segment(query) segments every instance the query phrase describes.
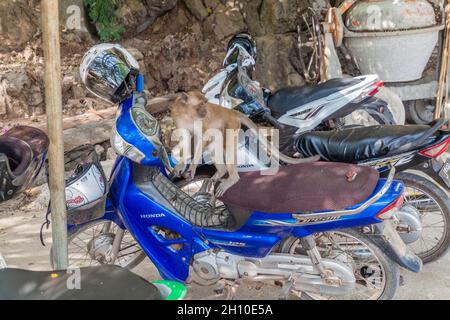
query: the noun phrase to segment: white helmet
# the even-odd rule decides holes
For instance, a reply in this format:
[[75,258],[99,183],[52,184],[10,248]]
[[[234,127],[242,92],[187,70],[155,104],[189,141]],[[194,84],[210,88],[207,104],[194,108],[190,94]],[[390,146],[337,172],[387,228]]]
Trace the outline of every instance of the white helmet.
[[65,170],[70,175],[66,179],[66,186],[65,188],[68,223],[76,225],[99,218],[104,214],[105,201],[108,191],[108,185],[106,177],[98,158],[96,151],[92,145],[83,145],[65,153]]
[[89,49],[82,59],[80,70],[80,76],[83,83],[90,92],[99,97],[105,100],[113,103],[117,103],[128,97],[132,92],[136,82],[136,77],[139,73],[139,65],[136,59],[126,50],[121,46],[117,44],[112,44],[107,43],[97,45]]

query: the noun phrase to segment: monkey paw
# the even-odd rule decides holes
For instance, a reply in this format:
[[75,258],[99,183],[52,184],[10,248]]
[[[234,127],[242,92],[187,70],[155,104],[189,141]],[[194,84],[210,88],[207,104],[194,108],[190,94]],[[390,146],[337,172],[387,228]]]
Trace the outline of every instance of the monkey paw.
[[179,177],[181,176],[184,171],[185,167],[185,165],[181,163],[178,163],[173,170],[174,174]]
[[222,181],[221,181],[219,185],[216,187],[215,196],[218,198],[222,197],[231,186],[234,185],[235,182],[231,182],[226,180]]

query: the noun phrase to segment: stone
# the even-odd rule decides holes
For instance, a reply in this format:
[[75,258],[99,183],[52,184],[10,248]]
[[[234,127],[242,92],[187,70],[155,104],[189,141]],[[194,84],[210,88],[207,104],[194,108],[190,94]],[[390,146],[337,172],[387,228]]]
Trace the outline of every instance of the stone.
[[274,90],[287,86],[300,86],[306,84],[297,72],[290,62],[290,58],[295,42],[295,37],[292,35],[268,35],[261,37],[256,37],[255,39],[257,43],[258,51],[258,59],[256,69],[253,78],[261,82],[261,86]]
[[142,32],[154,23],[157,17],[161,16],[175,7],[177,3],[177,0],[129,0],[125,1],[121,1],[118,9],[116,12],[118,25],[123,26],[126,30],[123,36],[132,36]]
[[37,85],[32,85],[32,86],[29,91],[29,94],[27,98],[27,101],[30,106],[36,106],[41,104],[44,102],[44,98],[42,92],[41,93],[41,88]]
[[184,0],[184,2],[187,8],[192,15],[197,19],[201,21],[203,21],[209,14],[207,8],[206,8],[201,0]]
[[94,28],[90,24],[90,19],[84,5],[83,0],[59,0],[59,17],[61,29],[64,31],[75,31],[82,32],[90,36],[90,31]]
[[24,88],[29,87],[31,84],[31,80],[26,73],[25,69],[21,69],[17,70],[11,71],[5,74],[3,78],[6,79],[7,83],[7,93],[12,97],[13,97],[17,98],[22,96],[24,92]]
[[204,4],[209,13],[213,13],[214,12],[223,5],[224,5],[224,1],[216,0],[203,0]]
[[8,94],[7,93],[7,84],[6,80],[4,80],[0,82],[0,115],[2,115],[6,114],[8,110],[8,106],[10,105],[10,98]]
[[73,85],[71,89],[71,95],[73,99],[81,99],[85,97],[86,97],[86,89],[83,87],[85,86],[77,85]]
[[144,54],[143,56],[142,52],[135,48],[129,47],[126,48],[126,49],[136,60],[141,61],[144,59]]
[[22,53],[23,58],[27,61],[32,61],[35,56],[33,49],[29,46],[27,46]]
[[218,40],[222,40],[237,33],[247,30],[247,26],[241,13],[238,8],[226,8],[224,9],[219,9],[214,15],[214,25],[213,29],[215,35]]
[[67,75],[63,77],[62,82],[62,91],[63,95],[67,94],[69,91],[70,90],[71,90],[75,83],[75,77],[71,75]]
[[298,20],[300,12],[308,7],[309,2],[304,0],[287,0],[283,1],[275,0],[263,0],[260,10],[260,22],[263,27],[264,25],[264,34],[284,34],[284,33],[296,31],[297,24],[296,21]]
[[29,6],[27,1],[23,0],[18,0],[14,1],[0,1],[0,40],[2,44],[0,47],[0,51],[22,50],[25,47],[26,43],[30,41],[37,32],[40,24],[39,20],[39,16],[33,8]]
[[102,145],[98,144],[93,148],[95,148],[95,152],[96,152],[99,158],[102,158],[104,151],[105,153],[105,149]]
[[124,37],[131,36],[137,33],[139,26],[143,24],[148,15],[147,9],[141,0],[129,0],[123,2],[116,12],[118,24],[124,27],[126,31],[123,35]]
[[263,0],[240,0],[240,4],[239,8],[246,23],[247,24],[249,33],[255,36],[262,36],[265,34],[265,30],[264,26],[261,21],[259,12],[262,4]]

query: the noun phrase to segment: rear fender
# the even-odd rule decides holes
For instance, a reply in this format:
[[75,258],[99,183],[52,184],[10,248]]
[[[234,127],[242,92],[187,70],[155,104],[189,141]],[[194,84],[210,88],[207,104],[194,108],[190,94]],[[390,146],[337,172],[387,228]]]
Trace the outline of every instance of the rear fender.
[[380,247],[390,258],[401,266],[409,270],[417,273],[421,271],[422,267],[422,260],[412,252],[402,240],[391,221],[387,220],[383,222],[374,225],[373,232],[370,236],[372,241]]
[[395,121],[394,116],[391,112],[386,102],[373,96],[367,99],[362,103],[358,104],[358,110],[364,110],[375,120],[380,124],[395,125]]

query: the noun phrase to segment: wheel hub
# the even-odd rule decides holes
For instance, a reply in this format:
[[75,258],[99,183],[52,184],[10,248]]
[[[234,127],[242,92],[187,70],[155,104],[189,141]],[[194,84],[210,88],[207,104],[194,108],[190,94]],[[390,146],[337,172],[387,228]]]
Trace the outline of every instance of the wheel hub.
[[402,240],[407,244],[413,243],[420,239],[422,232],[422,225],[419,211],[411,205],[405,204],[401,209],[396,212],[395,216],[399,222],[397,226],[397,230]]
[[89,254],[91,258],[100,262],[101,263],[109,263],[111,259],[111,255],[114,239],[114,234],[110,233],[106,233],[99,235],[90,240],[87,246]]

